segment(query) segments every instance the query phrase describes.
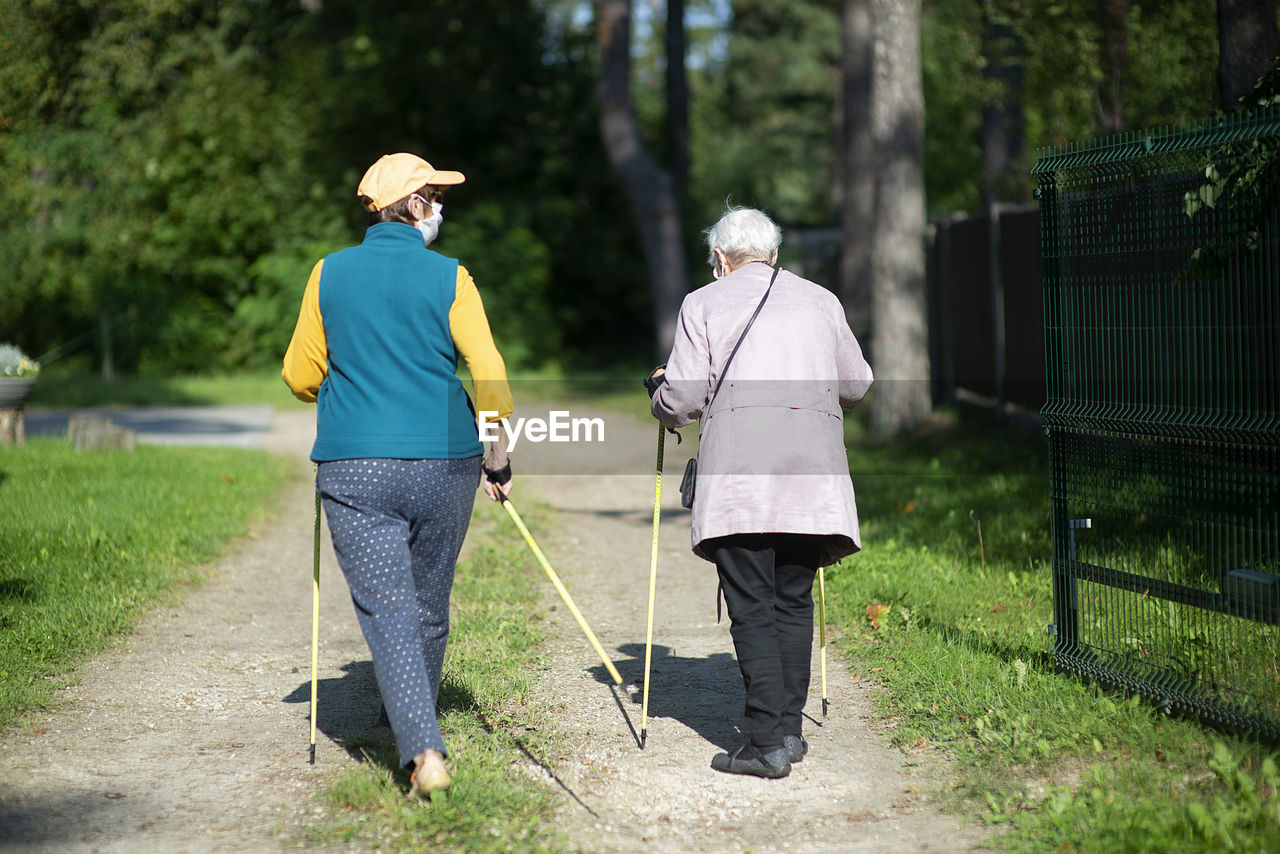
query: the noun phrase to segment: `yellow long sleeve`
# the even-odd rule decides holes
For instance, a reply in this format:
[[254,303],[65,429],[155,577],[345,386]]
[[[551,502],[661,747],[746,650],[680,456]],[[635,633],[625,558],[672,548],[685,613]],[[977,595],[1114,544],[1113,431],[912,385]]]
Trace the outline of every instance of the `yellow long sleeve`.
[[505,371],[505,364],[493,341],[490,328],[480,295],[469,272],[459,263],[455,297],[449,313],[450,330],[456,348],[463,358],[472,378],[477,412],[485,411],[499,413],[487,420],[507,417],[513,412],[514,404]]
[[296,397],[304,402],[315,403],[321,385],[327,376],[328,368],[328,352],[322,317],[319,305],[319,286],[323,259],[314,266],[305,289],[298,319],[293,335],[285,355],[281,376]]
[[[513,412],[514,403],[505,372],[505,364],[494,343],[480,295],[469,272],[459,264],[454,297],[449,313],[450,332],[455,346],[463,358],[472,378],[477,411],[498,412],[497,418],[507,417]],[[328,349],[319,302],[319,286],[323,261],[316,264],[306,285],[297,323],[285,356],[281,376],[296,397],[305,402],[315,402],[328,371]]]

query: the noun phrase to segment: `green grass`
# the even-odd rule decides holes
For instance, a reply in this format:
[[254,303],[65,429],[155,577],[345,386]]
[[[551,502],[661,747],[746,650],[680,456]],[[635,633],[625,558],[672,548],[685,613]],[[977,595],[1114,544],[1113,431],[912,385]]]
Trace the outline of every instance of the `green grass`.
[[148,609],[201,578],[199,564],[217,557],[224,541],[244,534],[292,470],[286,461],[260,452],[203,448],[167,448],[143,445],[136,452],[76,453],[67,440],[31,439],[25,447],[0,447],[0,729],[26,710],[45,707],[70,667],[103,648],[111,636],[129,630]]
[[185,405],[231,405],[268,404],[277,409],[289,409],[308,405],[296,400],[282,381],[278,371],[231,375],[174,377],[168,378],[122,377],[108,382],[95,375],[50,371],[43,371],[28,403],[28,407],[65,408],[156,405],[178,406]]
[[[390,731],[382,727],[347,748],[363,750],[369,760],[348,771],[325,795],[330,817],[313,835],[314,843],[344,842],[378,846],[391,850],[460,850],[486,852],[563,850],[563,844],[549,818],[553,794],[526,770],[550,754],[555,734],[546,724],[546,709],[530,706],[527,695],[539,670],[538,648],[544,636],[539,601],[544,592],[543,573],[500,508],[479,498],[469,537],[469,552],[458,564],[452,602],[451,631],[440,700],[440,724],[450,751],[451,789],[424,806],[407,802],[408,772],[400,768]],[[522,501],[522,514],[532,530],[539,530],[541,514],[535,506]]]
[[[225,375],[182,376],[165,378],[121,377],[108,382],[95,375],[69,371],[47,370],[42,373],[27,406],[38,408],[75,408],[158,405],[171,406],[268,404],[281,411],[310,405],[296,400],[281,379],[278,371]],[[525,371],[510,374],[510,383],[516,399],[528,405],[531,401],[570,404],[586,403],[648,418],[647,399],[639,382],[649,369],[636,368],[630,371],[601,371],[568,377],[555,370]],[[467,391],[471,393],[471,381],[464,365],[458,369]]]
[[1048,480],[1045,443],[1038,431],[996,427],[986,412],[963,411],[913,436],[875,443],[851,423],[850,459],[860,512],[864,551],[828,571],[828,623],[838,635],[837,646],[859,672],[883,684],[877,711],[892,724],[895,743],[908,752],[940,749],[955,760],[961,808],[1005,828],[992,847],[1015,851],[1280,851],[1280,804],[1273,753],[1262,747],[1165,716],[1147,704],[1055,672],[1047,652],[1051,606]]

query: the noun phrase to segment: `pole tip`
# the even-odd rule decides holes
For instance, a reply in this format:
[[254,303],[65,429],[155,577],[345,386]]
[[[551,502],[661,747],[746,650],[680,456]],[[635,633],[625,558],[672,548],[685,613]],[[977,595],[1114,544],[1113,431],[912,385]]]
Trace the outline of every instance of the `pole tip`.
[[825,718],[828,713],[828,700],[825,698],[823,698],[822,703],[822,713]]
[[309,754],[310,752],[309,760],[309,764],[314,765],[315,763],[315,745],[314,743],[310,745]]
[[640,749],[644,750],[645,748],[647,737],[647,731],[642,728],[640,735]]

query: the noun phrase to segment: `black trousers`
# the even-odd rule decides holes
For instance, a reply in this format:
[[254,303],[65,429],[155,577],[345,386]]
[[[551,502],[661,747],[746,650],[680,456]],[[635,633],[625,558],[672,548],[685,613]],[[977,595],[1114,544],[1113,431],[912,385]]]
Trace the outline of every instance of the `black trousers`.
[[782,533],[732,535],[703,542],[703,549],[715,559],[731,624],[731,634],[746,691],[745,714],[753,746],[770,749],[781,746],[783,735],[801,735],[803,711],[809,689],[813,627],[813,586],[824,538],[820,536]]

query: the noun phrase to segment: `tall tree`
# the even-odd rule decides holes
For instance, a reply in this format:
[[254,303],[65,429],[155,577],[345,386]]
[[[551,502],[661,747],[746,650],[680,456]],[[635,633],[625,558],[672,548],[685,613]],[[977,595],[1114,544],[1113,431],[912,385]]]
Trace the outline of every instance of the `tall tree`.
[[601,0],[598,7],[597,33],[600,56],[600,77],[597,89],[602,137],[612,166],[622,183],[639,228],[653,295],[655,338],[655,355],[660,359],[666,356],[674,339],[674,327],[682,299],[688,289],[686,264],[683,254],[680,218],[672,177],[661,169],[646,149],[637,124],[630,92],[630,0]]
[[665,39],[666,47],[666,92],[669,163],[672,176],[678,187],[686,187],[689,179],[689,157],[690,147],[688,105],[688,87],[685,63],[686,50],[685,7],[684,0],[667,0],[667,10]]
[[1100,70],[1101,74],[1096,111],[1099,130],[1104,135],[1117,134],[1125,129],[1125,110],[1124,85],[1129,62],[1129,27],[1130,0],[1098,0],[1098,18],[1101,35]]
[[1257,80],[1269,70],[1277,55],[1277,0],[1218,0],[1219,56],[1218,74],[1221,108],[1227,111],[1235,109],[1240,98],[1250,92]]
[[931,400],[924,243],[925,211],[923,168],[924,108],[922,90],[920,27],[921,0],[871,0],[874,39],[871,123],[875,150],[875,222],[871,235],[871,297],[872,329],[870,349],[878,381],[870,402],[870,421],[873,432],[886,436],[911,429],[930,416]]
[[1024,132],[1022,103],[1024,78],[1025,47],[1023,38],[996,0],[986,0],[983,5],[983,76],[989,90],[982,109],[981,137],[982,143],[983,202],[986,206],[1013,196],[1006,186],[1012,183],[1010,174],[1022,153]]
[[865,335],[870,328],[871,246],[868,236],[873,232],[875,220],[875,177],[878,170],[874,160],[875,148],[872,131],[871,110],[874,41],[873,37],[871,0],[842,0],[842,84],[838,111],[839,153],[836,170],[839,183],[841,238],[839,293],[850,325],[858,335]]

